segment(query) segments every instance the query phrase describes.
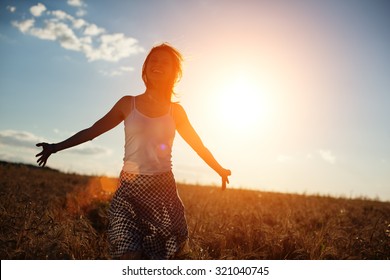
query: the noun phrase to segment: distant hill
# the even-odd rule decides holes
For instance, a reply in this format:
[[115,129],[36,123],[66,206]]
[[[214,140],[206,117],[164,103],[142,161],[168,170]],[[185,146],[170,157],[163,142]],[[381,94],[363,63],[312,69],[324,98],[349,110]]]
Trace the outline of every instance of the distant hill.
[[[16,167],[21,167],[35,169],[41,169],[43,168],[37,165],[29,164],[25,163],[21,163],[9,162],[0,160],[0,166],[7,167],[13,166]],[[60,172],[61,171],[48,167],[43,167],[46,169],[58,172]]]

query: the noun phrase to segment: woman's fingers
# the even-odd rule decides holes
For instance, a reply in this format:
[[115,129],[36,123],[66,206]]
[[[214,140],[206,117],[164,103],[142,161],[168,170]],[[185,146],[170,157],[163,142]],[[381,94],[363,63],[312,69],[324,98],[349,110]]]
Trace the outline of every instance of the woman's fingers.
[[231,171],[227,169],[226,170],[225,168],[224,173],[221,177],[222,177],[222,190],[225,190],[226,188],[226,183],[229,183],[228,175],[229,176],[231,175]]
[[226,188],[226,179],[224,178],[222,178],[222,190],[225,190]]
[[36,154],[36,157],[40,157],[37,160],[38,165],[44,167],[46,165],[47,159],[50,155],[50,153],[45,149],[47,148],[49,144],[43,142],[35,144],[38,147],[42,147],[42,151],[40,153]]
[[37,161],[38,165],[44,167],[46,165],[47,159],[47,158],[40,157]]

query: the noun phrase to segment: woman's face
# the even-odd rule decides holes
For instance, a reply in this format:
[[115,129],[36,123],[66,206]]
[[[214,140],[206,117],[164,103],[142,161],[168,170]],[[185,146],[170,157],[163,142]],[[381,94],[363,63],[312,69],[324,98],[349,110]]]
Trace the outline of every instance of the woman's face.
[[159,50],[155,50],[150,56],[148,62],[146,66],[146,71],[147,79],[154,84],[163,83],[172,80],[173,70],[173,63],[171,55],[167,51]]

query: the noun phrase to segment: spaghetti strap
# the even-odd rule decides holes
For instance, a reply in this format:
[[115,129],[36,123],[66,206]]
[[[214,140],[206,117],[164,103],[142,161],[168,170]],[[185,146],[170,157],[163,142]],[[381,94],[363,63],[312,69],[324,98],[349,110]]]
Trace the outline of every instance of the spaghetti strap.
[[132,110],[133,112],[136,108],[135,103],[136,98],[134,95],[132,98]]

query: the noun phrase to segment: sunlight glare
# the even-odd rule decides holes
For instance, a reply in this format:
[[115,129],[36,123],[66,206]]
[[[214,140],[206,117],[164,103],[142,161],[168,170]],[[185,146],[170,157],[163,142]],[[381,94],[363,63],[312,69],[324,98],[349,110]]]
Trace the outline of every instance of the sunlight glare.
[[249,132],[249,129],[256,129],[263,124],[267,114],[267,106],[265,101],[264,94],[259,84],[253,79],[250,76],[241,74],[237,76],[229,82],[225,83],[225,85],[216,96],[217,100],[218,108],[217,114],[220,121],[236,131],[245,132]]

